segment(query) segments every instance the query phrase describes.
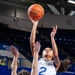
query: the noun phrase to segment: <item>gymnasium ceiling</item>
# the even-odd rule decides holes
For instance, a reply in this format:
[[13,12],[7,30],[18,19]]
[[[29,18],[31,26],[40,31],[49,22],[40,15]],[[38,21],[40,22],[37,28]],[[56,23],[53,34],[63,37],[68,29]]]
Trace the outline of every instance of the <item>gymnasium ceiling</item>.
[[67,0],[0,0],[0,3],[5,3],[6,1],[7,4],[11,3],[16,5],[17,4],[22,6],[25,7],[27,6],[28,7],[32,4],[37,3],[41,4],[45,9],[45,11],[46,13],[55,14],[70,15],[71,16],[75,15],[75,5],[67,2]]

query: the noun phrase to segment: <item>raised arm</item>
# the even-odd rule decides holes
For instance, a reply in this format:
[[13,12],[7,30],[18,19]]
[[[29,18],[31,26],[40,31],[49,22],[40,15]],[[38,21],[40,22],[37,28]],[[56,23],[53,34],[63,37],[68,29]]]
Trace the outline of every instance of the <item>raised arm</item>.
[[38,26],[38,21],[35,21],[30,18],[31,21],[33,25],[30,37],[30,44],[32,55],[34,55],[34,53],[33,49],[35,45],[36,34],[37,24]]
[[58,70],[60,66],[60,61],[58,55],[58,51],[56,43],[54,38],[56,33],[57,33],[57,24],[54,28],[53,26],[53,29],[51,33],[51,39],[52,47],[54,55],[54,61],[56,68],[56,70]]
[[38,75],[38,55],[40,50],[41,44],[40,46],[40,42],[37,41],[34,48],[33,47],[34,53],[33,57],[32,68],[31,75]]
[[11,65],[11,71],[12,69],[11,75],[17,75],[17,63],[19,54],[18,49],[13,46],[11,46],[11,51],[13,55],[13,61]]

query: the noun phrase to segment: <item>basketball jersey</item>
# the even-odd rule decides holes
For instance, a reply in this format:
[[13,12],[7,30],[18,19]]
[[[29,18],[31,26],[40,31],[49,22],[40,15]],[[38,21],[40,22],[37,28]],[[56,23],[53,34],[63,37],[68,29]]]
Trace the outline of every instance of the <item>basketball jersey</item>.
[[54,61],[53,60],[49,61],[51,60],[47,61],[42,58],[40,58],[38,62],[38,75],[56,75],[56,70],[54,65]]

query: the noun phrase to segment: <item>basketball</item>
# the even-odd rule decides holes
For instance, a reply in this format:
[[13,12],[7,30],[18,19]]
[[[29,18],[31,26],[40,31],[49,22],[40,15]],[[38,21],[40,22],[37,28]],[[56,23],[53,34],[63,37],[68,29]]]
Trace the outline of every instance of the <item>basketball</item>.
[[32,18],[34,20],[40,20],[44,15],[44,9],[41,5],[37,4],[35,4],[31,5],[28,9],[28,16]]

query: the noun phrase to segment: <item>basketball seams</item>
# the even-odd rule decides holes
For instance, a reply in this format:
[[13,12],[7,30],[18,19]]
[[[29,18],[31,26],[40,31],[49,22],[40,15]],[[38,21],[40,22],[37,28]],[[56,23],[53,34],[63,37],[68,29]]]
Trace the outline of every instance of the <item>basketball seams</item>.
[[[38,17],[40,20],[43,16],[40,17],[41,16],[35,16],[31,14],[32,18],[32,19],[37,19],[38,20]],[[36,17],[37,17],[37,18],[36,18]]]
[[36,6],[39,7],[44,13],[44,10],[42,6],[38,4],[33,4],[31,8]]
[[42,14],[44,14],[39,11],[34,9],[33,9],[31,9],[38,12]]
[[39,5],[37,6],[44,12],[43,8]]
[[31,14],[30,13],[31,16],[36,17],[41,17],[39,16],[35,16]]

